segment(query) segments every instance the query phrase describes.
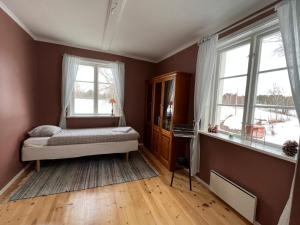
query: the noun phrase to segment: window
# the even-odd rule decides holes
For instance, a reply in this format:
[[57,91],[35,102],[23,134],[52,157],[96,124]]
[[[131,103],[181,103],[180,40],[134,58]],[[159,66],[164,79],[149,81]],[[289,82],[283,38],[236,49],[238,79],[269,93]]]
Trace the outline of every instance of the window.
[[70,111],[70,116],[83,115],[103,115],[103,116],[112,114],[112,107],[114,107],[113,114],[118,114],[116,110],[118,109],[111,103],[114,98],[115,100],[114,85],[114,81],[112,71],[110,65],[103,65],[88,63],[81,63],[78,67],[73,96],[73,100],[71,104]]
[[[231,48],[221,52],[219,56],[220,65],[219,66],[219,93],[217,105],[217,119],[221,129],[225,131],[241,134],[244,108],[245,95],[247,78],[248,69],[248,65],[250,49],[250,43],[244,43],[244,44]],[[235,63],[239,61],[239,64]]]
[[218,55],[216,86],[217,94],[215,99],[213,119],[215,124],[219,124],[220,130],[222,132],[245,136],[252,135],[252,137],[270,144],[281,145],[287,140],[299,140],[300,128],[293,101],[282,40],[278,27],[274,26],[256,31],[232,42],[228,42],[226,45],[219,48]]
[[273,143],[281,145],[287,140],[291,139],[299,141],[299,124],[295,109],[291,91],[287,68],[281,36],[280,32],[275,32],[262,37],[259,39],[260,53],[258,60],[257,87],[256,87],[254,111],[253,120],[253,124],[264,127],[265,133],[265,138],[267,142]]

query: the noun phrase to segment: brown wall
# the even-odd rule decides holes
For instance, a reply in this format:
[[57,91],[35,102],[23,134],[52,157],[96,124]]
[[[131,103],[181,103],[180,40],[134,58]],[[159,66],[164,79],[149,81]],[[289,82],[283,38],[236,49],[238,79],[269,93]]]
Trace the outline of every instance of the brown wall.
[[178,71],[185,72],[193,74],[195,74],[196,70],[196,64],[197,58],[198,46],[195,44],[164,60],[157,64],[156,69],[156,74],[162,74],[167,73],[173,71]]
[[[278,219],[287,200],[293,173],[294,164],[286,161],[269,156],[244,148],[209,137],[201,136],[201,170],[199,177],[209,184],[209,172],[213,169],[237,183],[246,189],[252,192],[258,196],[257,220],[263,225],[273,225],[277,224]],[[197,54],[197,45],[192,46],[161,62],[157,66],[157,74],[164,73],[176,70],[193,73],[195,74]],[[193,115],[193,107],[190,107],[190,115]],[[193,102],[193,98],[190,98],[190,106]],[[190,96],[194,96],[193,92]]]
[[107,127],[114,127],[118,126],[119,118],[117,117],[97,117],[99,118],[91,117],[73,117],[71,118],[67,118],[67,122],[68,128],[88,128]]
[[200,135],[200,140],[201,156],[199,177],[207,183],[209,183],[210,170],[214,170],[256,195],[258,198],[257,214],[256,219],[263,225],[276,225],[288,198],[293,176],[294,164],[283,160],[260,153],[210,137],[204,135]]
[[0,143],[0,189],[15,175],[19,172],[23,165],[20,161],[20,145],[26,134],[26,132],[36,124],[35,105],[36,107],[35,96],[36,62],[34,45],[34,41],[9,17],[0,9],[0,101],[1,105],[0,110],[0,124],[1,128]]
[[[61,91],[61,78],[62,58],[64,53],[72,54],[78,56],[104,60],[116,61],[117,60],[125,63],[125,97],[124,108],[127,124],[143,134],[144,124],[144,109],[145,87],[145,80],[150,78],[153,76],[155,69],[155,64],[130,58],[104,53],[59,45],[41,42],[37,42],[36,45],[38,61],[38,87],[40,124],[58,124],[60,113]],[[114,124],[114,119],[109,121],[102,118],[77,118],[68,120],[68,126],[73,128],[78,127],[78,128],[96,126],[104,126],[108,124]]]

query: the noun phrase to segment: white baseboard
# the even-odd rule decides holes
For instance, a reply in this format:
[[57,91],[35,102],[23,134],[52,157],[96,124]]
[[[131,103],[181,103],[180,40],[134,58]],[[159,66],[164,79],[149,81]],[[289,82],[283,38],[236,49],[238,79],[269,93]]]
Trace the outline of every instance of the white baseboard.
[[31,164],[32,163],[29,163],[24,167],[9,181],[0,191],[0,195],[1,195],[16,181],[26,170],[27,169],[28,169]]
[[[192,177],[194,178],[209,190],[210,190],[210,188],[209,184],[206,183],[206,182],[196,175]],[[184,168],[184,171],[188,172],[188,169],[186,168]]]
[[195,174],[194,178],[209,190],[210,190],[210,188],[209,184],[206,183],[206,182],[196,175]]

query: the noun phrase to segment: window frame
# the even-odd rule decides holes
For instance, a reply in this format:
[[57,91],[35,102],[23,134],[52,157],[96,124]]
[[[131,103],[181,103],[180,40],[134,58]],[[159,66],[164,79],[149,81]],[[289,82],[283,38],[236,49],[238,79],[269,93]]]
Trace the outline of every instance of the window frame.
[[[220,92],[219,94],[221,80],[232,79],[239,77],[246,77],[246,85],[245,96],[244,105],[238,105],[238,107],[243,108],[244,112],[245,110],[245,105],[247,101],[247,96],[246,96],[248,85],[248,77],[250,66],[250,62],[251,60],[249,58],[248,65],[248,69],[247,74],[242,74],[225,77],[226,76],[222,77],[220,72],[220,68],[219,64],[221,60],[221,54],[225,52],[243,45],[250,43],[250,45],[249,56],[251,53],[251,38],[247,37],[245,37],[233,43],[229,43],[229,44],[222,47],[223,48],[218,48],[217,57],[217,61],[216,66],[217,64],[216,70],[216,74],[214,84],[214,90],[216,90],[215,94],[213,96],[213,103],[214,101],[212,112],[212,119],[214,125],[216,120],[217,122],[217,110],[218,106],[234,106],[236,105],[225,104],[219,103],[218,100],[220,96]],[[243,127],[243,123],[245,114],[243,111],[243,118],[242,125]],[[221,130],[222,133],[229,133],[224,131],[223,131]],[[241,131],[242,135],[243,133],[243,128]],[[235,134],[239,136],[241,135]]]
[[[98,74],[99,68],[108,68],[113,69],[113,67],[112,62],[101,62],[93,61],[81,60],[78,66],[82,65],[85,66],[90,66],[94,68],[94,82],[93,80],[94,85],[93,112],[94,113],[76,113],[74,112],[75,100],[75,94],[74,90],[73,90],[70,104],[68,108],[67,113],[68,117],[117,117],[117,115],[113,115],[109,114],[101,113],[98,112],[99,88],[99,84],[98,80],[99,80]],[[83,81],[82,82],[91,83],[93,82]],[[75,82],[74,84],[77,82],[75,78]]]
[[[258,80],[260,74],[263,73],[286,70],[287,67],[278,68],[269,70],[259,71],[259,63],[261,51],[261,47],[262,39],[267,36],[281,31],[280,30],[277,17],[273,17],[267,19],[267,20],[257,24],[252,28],[242,31],[240,35],[235,34],[230,37],[220,41],[217,48],[217,57],[215,75],[213,81],[213,86],[211,94],[213,103],[211,107],[210,106],[209,120],[212,124],[216,124],[217,120],[217,110],[218,106],[222,105],[226,106],[226,104],[219,104],[218,100],[220,95],[220,84],[221,79],[227,79],[227,77],[221,77],[220,70],[220,57],[223,52],[233,49],[246,43],[250,43],[248,70],[246,83],[245,98],[243,109],[243,117],[241,127],[241,134],[230,133],[237,137],[244,138],[245,136],[245,130],[244,128],[246,124],[253,124],[255,111],[255,108],[260,108],[264,107],[267,108],[290,109],[294,110],[296,107],[272,106],[261,106],[257,107],[256,103]],[[277,148],[281,148],[281,145],[257,139],[255,139],[256,142]],[[220,130],[220,133],[228,134],[231,132]],[[239,76],[229,76],[229,78],[237,77]]]

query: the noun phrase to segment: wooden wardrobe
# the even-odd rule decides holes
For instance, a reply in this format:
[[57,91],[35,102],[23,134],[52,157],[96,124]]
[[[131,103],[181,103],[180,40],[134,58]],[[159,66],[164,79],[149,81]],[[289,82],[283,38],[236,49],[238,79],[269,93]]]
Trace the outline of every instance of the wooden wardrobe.
[[173,124],[177,124],[188,123],[188,119],[189,97],[190,91],[191,75],[187,73],[177,72],[173,72],[155,77],[146,83],[146,99],[145,132],[145,146],[150,149],[155,156],[170,170],[172,169],[175,151],[177,146],[173,145],[173,141],[172,130]]

